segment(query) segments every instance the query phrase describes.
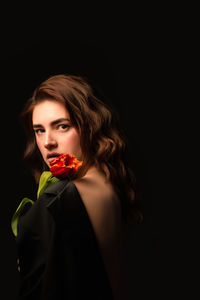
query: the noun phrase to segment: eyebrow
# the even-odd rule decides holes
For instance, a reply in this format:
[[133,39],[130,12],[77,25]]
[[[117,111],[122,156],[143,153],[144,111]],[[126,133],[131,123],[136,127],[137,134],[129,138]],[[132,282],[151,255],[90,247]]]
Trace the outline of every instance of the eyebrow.
[[[70,119],[66,118],[60,118],[58,119],[57,119],[51,122],[50,125],[53,126],[61,122],[65,121],[69,121],[70,123]],[[33,124],[33,128],[40,128],[44,126],[40,124]]]

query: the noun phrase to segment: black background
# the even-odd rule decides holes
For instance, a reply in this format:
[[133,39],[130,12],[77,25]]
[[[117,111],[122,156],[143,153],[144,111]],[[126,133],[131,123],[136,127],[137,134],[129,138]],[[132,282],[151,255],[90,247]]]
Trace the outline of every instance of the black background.
[[36,189],[34,181],[30,174],[24,169],[22,158],[25,144],[25,136],[19,122],[19,115],[26,101],[36,86],[50,75],[62,73],[68,73],[86,76],[98,86],[108,98],[118,113],[122,128],[127,137],[128,147],[128,152],[145,205],[144,212],[144,222],[137,227],[133,235],[132,245],[133,269],[133,286],[136,294],[142,296],[151,289],[155,295],[158,282],[162,280],[161,273],[162,266],[166,265],[166,257],[162,257],[163,240],[165,240],[165,233],[163,227],[164,210],[167,205],[167,192],[166,183],[169,175],[168,166],[170,149],[169,138],[171,128],[169,120],[173,119],[172,103],[170,102],[171,70],[172,48],[167,42],[168,37],[165,26],[161,28],[146,9],[127,11],[120,10],[103,14],[95,12],[88,15],[82,14],[80,8],[78,15],[75,10],[72,17],[68,9],[61,15],[55,12],[38,15],[38,11],[34,14],[32,10],[27,10],[25,15],[16,14],[12,8],[6,22],[2,24],[1,49],[1,152],[2,188],[3,192],[1,202],[1,256],[2,261],[1,268],[1,292],[5,295],[3,299],[16,299],[19,276],[16,265],[16,247],[10,226],[11,217],[22,198],[26,196],[33,199]]

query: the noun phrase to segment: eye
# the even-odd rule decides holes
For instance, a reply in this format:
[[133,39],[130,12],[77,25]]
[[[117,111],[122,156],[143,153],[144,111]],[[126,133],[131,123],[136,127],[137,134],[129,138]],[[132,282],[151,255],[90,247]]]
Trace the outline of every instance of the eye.
[[62,131],[66,131],[70,126],[67,124],[59,124],[58,127],[58,129]]
[[41,129],[37,129],[33,130],[35,131],[35,134],[39,135],[43,133],[44,131],[44,129],[40,128]]

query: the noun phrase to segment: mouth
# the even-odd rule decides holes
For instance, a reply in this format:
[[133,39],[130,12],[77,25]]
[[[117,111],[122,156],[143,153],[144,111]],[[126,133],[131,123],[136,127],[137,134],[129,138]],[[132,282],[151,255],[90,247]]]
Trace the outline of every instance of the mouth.
[[49,163],[53,161],[53,160],[59,156],[60,156],[60,153],[54,152],[52,153],[47,154],[47,159]]

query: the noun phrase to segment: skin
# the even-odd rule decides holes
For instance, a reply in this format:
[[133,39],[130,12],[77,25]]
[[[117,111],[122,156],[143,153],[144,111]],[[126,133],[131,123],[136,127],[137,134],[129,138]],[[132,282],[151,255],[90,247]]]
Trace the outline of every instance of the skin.
[[50,161],[56,156],[50,157],[48,155],[54,155],[54,153],[60,154],[65,153],[72,154],[76,156],[80,161],[82,154],[80,144],[80,139],[77,131],[75,127],[71,125],[69,112],[64,105],[58,102],[49,100],[47,99],[40,103],[35,106],[33,111],[32,118],[33,128],[35,132],[36,142],[39,149],[44,160],[49,167],[50,165]]

